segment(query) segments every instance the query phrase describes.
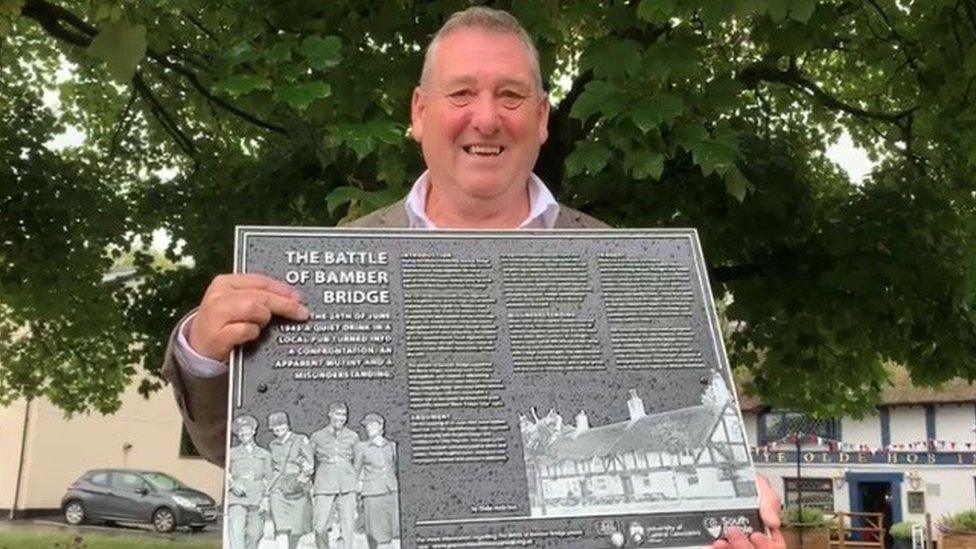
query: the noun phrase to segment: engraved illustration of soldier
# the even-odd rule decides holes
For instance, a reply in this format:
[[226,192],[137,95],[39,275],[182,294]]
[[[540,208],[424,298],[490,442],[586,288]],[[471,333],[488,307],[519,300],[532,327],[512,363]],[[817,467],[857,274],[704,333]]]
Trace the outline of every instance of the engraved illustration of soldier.
[[228,487],[227,500],[228,504],[227,511],[228,540],[230,549],[256,549],[262,536],[265,519],[264,497],[272,476],[272,457],[269,451],[257,445],[254,439],[259,420],[250,415],[243,415],[236,418],[233,423],[232,430],[240,443],[230,448],[228,456],[227,479]]
[[269,427],[275,436],[270,445],[270,450],[274,475],[268,489],[272,519],[274,523],[276,535],[286,535],[289,549],[296,549],[302,536],[311,530],[312,509],[309,490],[314,460],[308,436],[292,431],[287,413],[283,412],[274,412],[268,416]]
[[355,464],[356,448],[360,440],[357,434],[346,426],[348,415],[348,409],[345,403],[335,402],[328,407],[329,424],[312,434],[310,441],[315,465],[315,473],[313,490],[315,539],[318,549],[325,549],[329,547],[328,531],[333,508],[337,508],[339,513],[340,533],[343,549],[352,549],[353,545],[358,490],[357,469]]
[[393,540],[400,537],[399,522],[398,485],[396,467],[396,443],[384,437],[384,418],[376,413],[367,413],[361,422],[366,432],[366,441],[359,443],[358,451],[360,492],[364,517],[366,535],[369,549],[389,548],[394,547]]

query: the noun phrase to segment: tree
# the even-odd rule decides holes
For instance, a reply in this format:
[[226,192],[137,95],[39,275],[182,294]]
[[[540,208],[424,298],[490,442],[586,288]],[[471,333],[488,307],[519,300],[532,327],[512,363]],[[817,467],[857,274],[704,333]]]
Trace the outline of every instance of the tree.
[[[561,199],[619,226],[696,226],[700,231],[714,290],[724,301],[734,333],[728,344],[732,362],[746,369],[766,401],[826,415],[863,412],[876,402],[888,360],[906,364],[918,383],[936,383],[954,376],[976,377],[974,206],[976,41],[976,1],[672,0],[594,1],[515,0],[491,3],[515,13],[538,41],[544,74],[555,103],[538,171]],[[235,223],[332,224],[356,217],[401,197],[423,164],[406,133],[409,96],[421,69],[423,47],[448,14],[468,4],[461,1],[334,2],[146,0],[133,4],[109,0],[0,0],[0,155],[0,311],[0,398],[45,394],[67,411],[112,410],[135,362],[155,372],[169,327],[197,299],[210,276],[230,268],[231,230]],[[180,269],[158,269],[144,250],[138,253],[138,279],[106,288],[102,278],[117,256],[145,242],[159,228],[173,236],[165,255]],[[877,167],[864,182],[852,182],[823,155],[827,142],[844,131],[871,153]],[[54,152],[44,145],[67,127],[81,128],[87,138],[81,147]],[[40,106],[51,89],[60,93],[59,117]],[[67,79],[58,71],[66,61],[76,68]],[[150,376],[143,389],[159,387]]]

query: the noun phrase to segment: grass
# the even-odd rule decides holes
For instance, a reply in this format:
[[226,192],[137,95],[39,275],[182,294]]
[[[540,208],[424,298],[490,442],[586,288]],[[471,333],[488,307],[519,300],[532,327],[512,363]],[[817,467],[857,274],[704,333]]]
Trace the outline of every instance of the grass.
[[145,536],[118,534],[108,534],[37,531],[21,529],[0,530],[0,549],[167,549],[176,547],[190,549],[220,549],[220,542],[215,540],[210,541],[166,539],[152,539]]

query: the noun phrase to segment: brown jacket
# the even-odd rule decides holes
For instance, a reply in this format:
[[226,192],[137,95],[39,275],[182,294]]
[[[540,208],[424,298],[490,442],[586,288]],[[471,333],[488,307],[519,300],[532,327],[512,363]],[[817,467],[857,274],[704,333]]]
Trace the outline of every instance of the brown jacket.
[[[219,466],[224,467],[227,420],[228,374],[212,378],[200,378],[182,375],[174,349],[176,333],[175,328],[170,337],[162,369],[163,374],[170,382],[187,431],[192,441],[203,457]],[[351,227],[386,228],[405,228],[410,225],[402,199],[395,204],[372,213],[352,223]],[[569,229],[586,229],[609,228],[604,222],[560,204],[560,210],[554,228]]]

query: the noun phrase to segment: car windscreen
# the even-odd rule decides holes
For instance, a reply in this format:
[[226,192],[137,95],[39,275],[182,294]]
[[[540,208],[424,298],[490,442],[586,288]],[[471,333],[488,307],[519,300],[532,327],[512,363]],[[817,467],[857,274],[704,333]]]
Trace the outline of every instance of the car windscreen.
[[161,473],[143,473],[142,476],[156,491],[170,491],[178,489],[185,488],[186,486],[178,480],[168,475]]

